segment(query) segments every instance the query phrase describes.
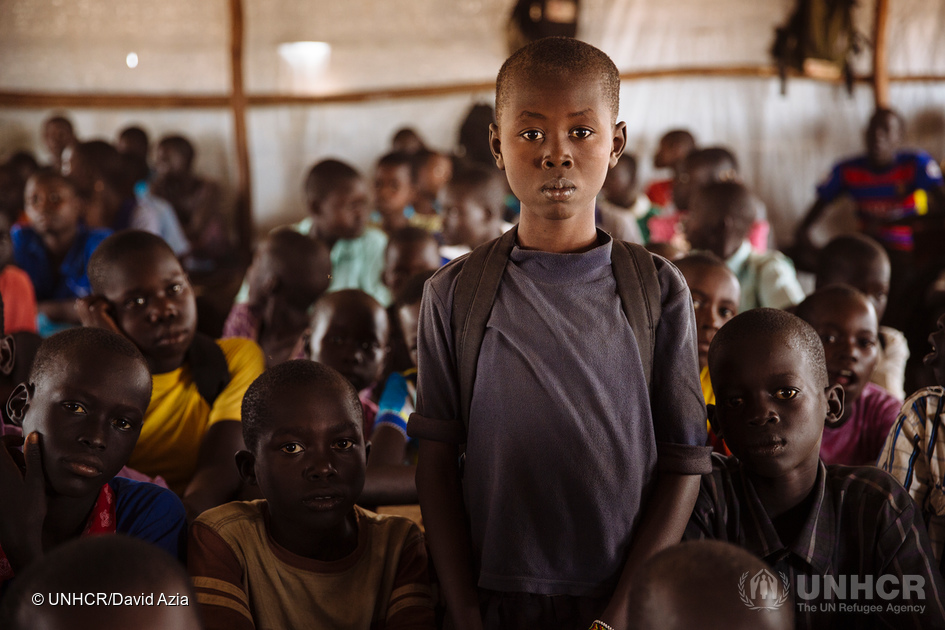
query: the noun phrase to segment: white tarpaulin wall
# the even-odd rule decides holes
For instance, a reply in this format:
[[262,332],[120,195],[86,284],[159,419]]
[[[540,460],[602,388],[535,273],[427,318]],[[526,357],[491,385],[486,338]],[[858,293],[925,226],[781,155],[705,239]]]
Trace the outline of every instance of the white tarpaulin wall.
[[[339,93],[491,81],[505,56],[505,23],[511,0],[345,0],[244,0],[245,35],[244,74],[247,94]],[[0,0],[0,92],[226,95],[230,89],[228,0],[184,1]],[[862,128],[872,109],[872,91],[860,83],[851,98],[842,87],[800,79],[791,79],[784,97],[778,79],[695,77],[626,81],[622,90],[621,117],[628,122],[631,149],[641,157],[642,177],[650,177],[649,160],[660,133],[671,127],[688,126],[703,144],[725,143],[739,155],[745,177],[767,203],[776,235],[784,243],[797,216],[813,201],[813,187],[834,160],[862,148]],[[491,100],[491,92],[480,92],[350,103],[249,106],[247,119],[255,221],[260,230],[301,215],[300,182],[307,166],[317,159],[336,155],[369,172],[397,127],[412,124],[435,148],[452,149],[461,117],[473,102]],[[582,0],[579,36],[609,52],[622,71],[702,67],[757,66],[768,64],[774,28],[786,20],[794,0]],[[81,138],[112,137],[122,125],[142,124],[154,137],[177,130],[193,138],[199,150],[198,169],[233,186],[238,176],[231,110],[223,106],[203,109],[69,109]],[[945,0],[890,0],[888,60],[890,75],[945,75]],[[890,102],[907,116],[909,142],[942,157],[945,153],[945,82],[893,82]],[[20,105],[0,107],[0,157],[25,147],[46,158],[39,141],[39,122],[53,110]],[[298,74],[277,52],[281,43],[312,40],[331,44],[330,60],[320,74]],[[865,35],[872,35],[873,0],[862,0],[857,19]],[[125,63],[129,52],[137,53],[139,64],[132,70]],[[866,74],[870,71],[868,52],[858,67]]]

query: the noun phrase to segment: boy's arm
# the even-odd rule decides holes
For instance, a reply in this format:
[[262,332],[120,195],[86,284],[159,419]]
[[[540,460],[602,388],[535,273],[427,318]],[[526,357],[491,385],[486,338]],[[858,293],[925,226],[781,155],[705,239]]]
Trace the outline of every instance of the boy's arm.
[[452,294],[457,266],[441,270],[427,282],[421,304],[418,339],[418,366],[417,413],[411,416],[407,426],[408,435],[420,439],[416,480],[419,500],[425,525],[428,547],[432,556],[440,588],[455,629],[474,630],[482,628],[470,533],[468,527],[458,464],[459,446],[466,438],[459,410],[459,387],[455,369],[450,311],[437,289]]
[[202,523],[193,524],[189,536],[187,569],[191,576],[206,630],[253,630],[255,626],[250,610],[249,598],[242,585],[242,566],[232,549],[218,534]]
[[57,322],[80,323],[80,319],[76,309],[75,300],[71,299],[65,300],[52,300],[42,301],[37,303],[37,313],[46,315],[49,319]]
[[389,601],[387,607],[386,630],[432,630],[436,627],[434,609],[428,571],[428,558],[423,536],[414,524],[401,551]]
[[416,465],[404,465],[406,440],[402,433],[392,426],[381,425],[376,427],[371,438],[371,449],[367,467],[365,485],[359,501],[359,505],[394,505],[413,504],[418,501],[416,482]]
[[230,381],[215,400],[208,419],[209,426],[201,441],[195,473],[184,493],[182,498],[191,521],[204,510],[235,499],[242,484],[235,461],[235,454],[245,448],[242,436],[241,415],[241,404],[243,396],[250,385],[265,369],[265,360],[261,350],[255,342],[244,339],[233,339],[218,342],[225,355],[230,375]]
[[472,544],[466,521],[466,513],[457,466],[458,450],[456,445],[421,439],[417,471],[417,486],[428,544],[432,555],[440,587],[446,602],[447,610],[457,630],[473,630],[482,628],[482,624],[471,553]]
[[665,472],[658,475],[656,483],[632,542],[629,555],[614,593],[600,620],[619,630],[629,627],[629,599],[630,589],[638,571],[644,562],[660,551],[680,542],[688,524],[699,493],[701,476]]
[[182,499],[188,515],[188,520],[192,521],[204,511],[232,500],[240,489],[241,481],[234,457],[237,452],[245,449],[242,436],[242,430],[240,421],[227,420],[217,422],[210,426],[203,438],[198,455],[196,472],[183,493]]

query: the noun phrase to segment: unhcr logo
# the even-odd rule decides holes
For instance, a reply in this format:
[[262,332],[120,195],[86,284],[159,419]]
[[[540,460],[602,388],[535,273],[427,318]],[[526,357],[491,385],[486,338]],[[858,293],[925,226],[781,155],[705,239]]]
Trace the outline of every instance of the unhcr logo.
[[[749,572],[744,572],[739,581],[739,593],[741,601],[752,610],[777,610],[787,601],[790,591],[790,586],[787,576],[779,571],[780,581],[770,570],[762,569],[748,580]],[[746,590],[746,579],[748,583]]]

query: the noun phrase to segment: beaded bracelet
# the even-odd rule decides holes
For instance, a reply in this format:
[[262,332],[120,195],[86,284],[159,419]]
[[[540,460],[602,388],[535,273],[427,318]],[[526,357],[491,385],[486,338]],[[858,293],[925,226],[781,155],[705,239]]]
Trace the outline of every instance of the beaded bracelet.
[[589,629],[590,630],[616,630],[611,626],[604,622],[599,620],[594,620]]

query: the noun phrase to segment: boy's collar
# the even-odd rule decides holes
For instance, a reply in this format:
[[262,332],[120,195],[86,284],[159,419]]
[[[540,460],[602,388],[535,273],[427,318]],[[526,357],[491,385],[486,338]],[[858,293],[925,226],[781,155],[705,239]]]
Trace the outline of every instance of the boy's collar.
[[835,515],[832,509],[824,509],[826,489],[826,468],[822,460],[818,460],[817,474],[812,490],[813,496],[810,509],[799,532],[797,539],[788,543],[781,540],[770,517],[767,513],[751,482],[743,464],[739,461],[739,467],[743,493],[748,500],[743,509],[749,518],[743,518],[745,527],[745,547],[760,557],[773,563],[787,552],[792,554],[803,560],[814,569],[815,573],[824,575],[830,570],[830,559],[836,546],[836,532]]

